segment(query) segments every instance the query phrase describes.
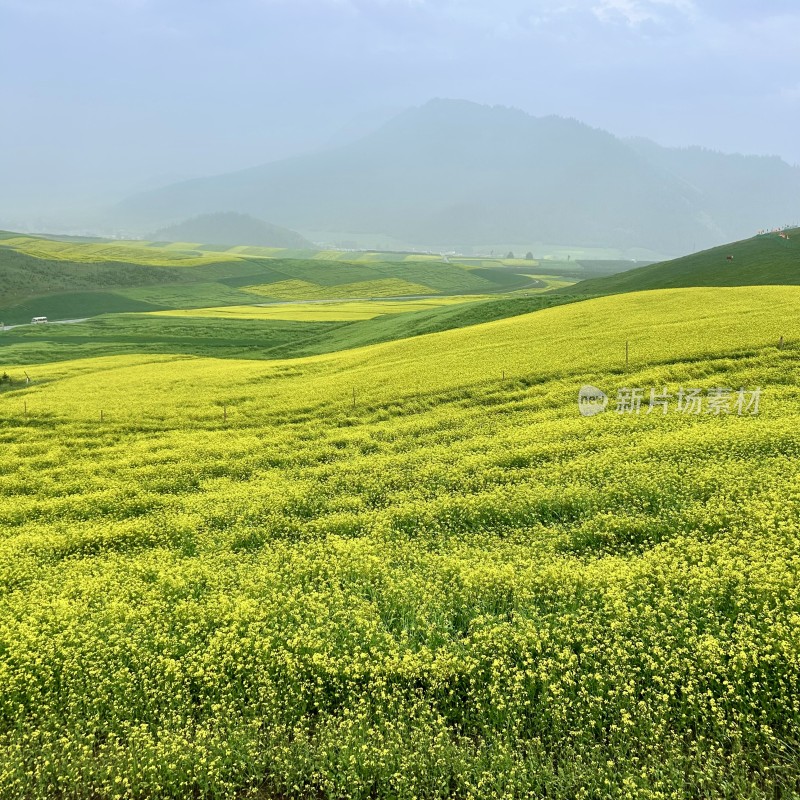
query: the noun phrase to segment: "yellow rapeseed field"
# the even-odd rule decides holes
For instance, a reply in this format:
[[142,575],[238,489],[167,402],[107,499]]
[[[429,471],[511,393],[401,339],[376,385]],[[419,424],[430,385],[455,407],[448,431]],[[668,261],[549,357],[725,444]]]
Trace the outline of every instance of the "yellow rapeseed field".
[[[26,371],[33,383],[0,390],[0,798],[561,798],[791,798],[800,793],[800,407],[797,396],[800,287],[654,291],[588,301],[478,326],[312,358],[272,362],[168,356],[100,358],[8,369],[15,381]],[[761,391],[760,413],[615,413],[617,391],[638,387],[664,389],[673,403],[683,388]],[[578,414],[578,389],[593,385],[610,395],[609,411],[590,418]]]
[[454,305],[488,299],[486,295],[429,298],[425,299],[396,301],[388,300],[311,302],[287,302],[259,305],[213,307],[194,309],[179,309],[149,313],[155,316],[203,317],[249,319],[274,319],[296,321],[356,321],[373,319],[381,315],[407,313],[431,309],[447,305]]

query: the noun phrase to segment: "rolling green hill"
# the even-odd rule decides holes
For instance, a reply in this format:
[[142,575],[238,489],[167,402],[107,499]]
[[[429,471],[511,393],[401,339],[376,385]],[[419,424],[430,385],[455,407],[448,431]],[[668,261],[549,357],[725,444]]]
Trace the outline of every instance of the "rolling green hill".
[[[248,311],[250,315],[232,319],[213,315],[225,309],[199,310],[197,316],[190,316],[191,311],[179,315],[112,313],[72,325],[25,326],[0,333],[0,369],[20,365],[128,354],[157,354],[207,356],[217,358],[284,359],[328,353],[470,326],[521,315],[566,302],[571,298],[536,296],[459,301],[409,312],[402,307],[415,304],[399,302],[367,319],[351,321],[336,320],[336,313],[324,312],[331,307],[347,311],[347,306],[360,304],[317,304],[321,319],[310,321],[305,309],[292,320],[290,304],[280,319],[269,318],[266,312],[280,309],[230,306],[237,311]],[[75,318],[85,295],[76,295],[72,305],[63,306]],[[258,319],[258,310],[265,312],[262,319]]]
[[481,264],[459,264],[424,258],[381,261],[375,253],[367,260],[346,261],[309,251],[304,258],[290,258],[291,250],[233,247],[226,250],[204,250],[202,244],[189,242],[168,245],[142,241],[120,242],[88,242],[9,234],[0,235],[0,320],[8,325],[28,322],[32,316],[46,316],[51,319],[84,318],[105,313],[252,304],[286,300],[452,294],[487,294],[524,289],[543,288],[546,284],[526,273],[543,267],[534,263],[512,267],[500,262],[495,269]]
[[275,248],[306,248],[313,249],[314,245],[298,233],[283,227],[273,225],[248,215],[231,212],[223,212],[197,216],[178,224],[159,230],[149,238],[171,242],[199,241],[221,245],[233,246],[242,245]]
[[779,285],[800,285],[800,228],[782,232],[787,238],[773,232],[672,260],[638,268],[614,275],[582,281],[558,292],[574,295],[598,295],[666,288],[714,286]]
[[0,278],[2,282],[2,293],[0,301],[5,305],[9,300],[63,291],[98,290],[125,288],[147,284],[154,285],[179,282],[185,280],[185,274],[183,270],[152,264],[142,264],[134,261],[100,260],[90,262],[59,258],[46,257],[28,252],[26,248],[16,248],[23,240],[15,239],[0,240]]

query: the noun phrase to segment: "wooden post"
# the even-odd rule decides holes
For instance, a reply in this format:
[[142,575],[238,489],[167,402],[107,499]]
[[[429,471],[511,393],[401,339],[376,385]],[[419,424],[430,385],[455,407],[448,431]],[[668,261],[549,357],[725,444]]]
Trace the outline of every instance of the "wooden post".
[[355,408],[356,404],[356,391],[354,387],[353,386],[352,393],[352,400],[353,408]]
[[224,421],[227,421],[227,406],[225,405],[223,405],[223,417]]
[[24,414],[27,418],[27,401],[25,401],[24,404]]
[[100,422],[102,423],[104,420],[104,412],[101,408],[100,415]]
[[625,351],[625,361],[626,369],[628,368],[629,364],[629,341],[626,340]]
[[782,350],[784,345],[784,338],[782,335],[779,340],[778,349]]

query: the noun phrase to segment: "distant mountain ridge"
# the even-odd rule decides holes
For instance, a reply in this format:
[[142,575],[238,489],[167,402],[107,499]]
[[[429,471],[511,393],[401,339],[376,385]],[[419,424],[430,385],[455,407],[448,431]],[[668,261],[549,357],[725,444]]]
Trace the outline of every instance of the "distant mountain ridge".
[[220,212],[199,215],[172,226],[158,230],[149,237],[154,240],[172,242],[194,242],[206,244],[234,246],[239,245],[282,248],[313,248],[313,244],[295,231],[268,223],[245,214],[233,212]]
[[676,254],[729,241],[800,216],[800,170],[776,158],[725,155],[696,148],[670,149],[645,140],[625,140],[573,120],[554,117],[535,118],[515,109],[482,106],[464,101],[436,100],[403,113],[359,141],[325,151],[231,173],[183,182],[131,197],[117,208],[118,218],[131,225],[153,224],[226,209],[253,215],[296,230],[383,234],[424,247],[471,246],[502,242],[559,243],[587,247],[646,248]]

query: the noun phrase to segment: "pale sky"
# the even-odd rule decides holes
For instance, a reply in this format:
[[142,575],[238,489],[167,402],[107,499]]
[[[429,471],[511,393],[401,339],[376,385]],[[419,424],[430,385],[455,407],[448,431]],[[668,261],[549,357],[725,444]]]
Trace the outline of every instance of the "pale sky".
[[697,144],[724,151],[779,155],[800,164],[800,4],[795,0],[496,0],[35,0],[0,0],[0,227],[35,214],[48,219],[114,200],[140,188],[259,164],[357,136],[401,110],[439,96],[512,106],[536,115],[556,114],[576,118],[621,136],[642,135],[668,145]]

